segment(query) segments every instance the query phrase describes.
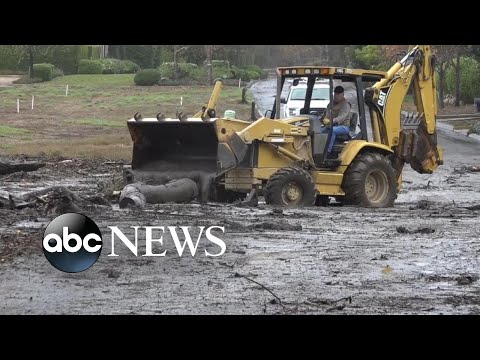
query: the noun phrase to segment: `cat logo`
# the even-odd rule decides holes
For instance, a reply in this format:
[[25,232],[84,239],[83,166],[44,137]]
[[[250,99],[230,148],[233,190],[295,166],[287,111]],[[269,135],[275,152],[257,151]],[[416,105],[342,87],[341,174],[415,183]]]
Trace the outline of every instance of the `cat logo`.
[[387,94],[382,90],[381,90],[379,94],[378,105],[382,107],[385,105],[385,102]]

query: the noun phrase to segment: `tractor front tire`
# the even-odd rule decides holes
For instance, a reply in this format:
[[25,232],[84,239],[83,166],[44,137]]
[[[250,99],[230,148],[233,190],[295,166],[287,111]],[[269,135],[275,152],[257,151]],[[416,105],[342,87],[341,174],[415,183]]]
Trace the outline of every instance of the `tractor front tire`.
[[315,183],[311,175],[304,169],[293,167],[287,167],[279,170],[271,176],[266,185],[264,191],[265,203],[270,205],[291,206],[312,206],[316,199]]

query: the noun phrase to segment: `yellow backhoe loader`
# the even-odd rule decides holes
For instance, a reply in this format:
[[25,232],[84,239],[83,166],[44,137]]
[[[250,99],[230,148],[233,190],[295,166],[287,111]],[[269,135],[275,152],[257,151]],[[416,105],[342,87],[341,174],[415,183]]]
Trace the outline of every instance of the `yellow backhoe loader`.
[[[434,61],[430,46],[418,45],[411,48],[407,54],[386,72],[323,66],[306,66],[282,67],[277,69],[277,93],[273,107],[269,114],[253,122],[234,119],[217,118],[162,121],[151,119],[141,121],[129,120],[128,125],[134,141],[133,169],[145,169],[163,172],[173,165],[176,169],[203,171],[215,174],[210,178],[215,189],[221,189],[228,193],[257,193],[264,196],[267,204],[293,206],[325,205],[332,196],[342,203],[370,207],[392,207],[401,187],[403,164],[409,164],[418,173],[430,173],[443,163],[443,156],[436,137],[436,119],[437,109]],[[337,137],[332,156],[326,155],[333,128],[323,127],[322,120],[325,116],[325,109],[310,107],[314,85],[318,80],[330,83],[330,102],[333,102],[333,87],[342,84],[352,106],[349,135]],[[283,88],[288,78],[307,80],[304,104],[298,116],[280,120]],[[402,111],[402,105],[409,92],[413,97],[416,113]]]

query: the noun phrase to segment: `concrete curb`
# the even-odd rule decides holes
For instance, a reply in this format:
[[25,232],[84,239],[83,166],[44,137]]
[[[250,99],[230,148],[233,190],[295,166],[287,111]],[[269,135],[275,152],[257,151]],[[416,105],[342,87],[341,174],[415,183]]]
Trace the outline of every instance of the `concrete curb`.
[[471,134],[468,136],[466,136],[466,132],[461,130],[454,130],[454,129],[453,125],[448,124],[440,122],[437,122],[437,129],[441,132],[447,136],[458,139],[460,137],[465,139],[466,140],[468,139],[473,140],[480,143],[480,135],[476,134]]

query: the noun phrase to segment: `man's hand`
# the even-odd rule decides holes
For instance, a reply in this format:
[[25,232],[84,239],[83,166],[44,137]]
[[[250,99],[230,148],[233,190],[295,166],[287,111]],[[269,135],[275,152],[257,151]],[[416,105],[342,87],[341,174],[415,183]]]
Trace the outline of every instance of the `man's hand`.
[[331,122],[330,119],[326,118],[325,117],[322,121],[322,122],[324,126],[328,126],[330,123]]

